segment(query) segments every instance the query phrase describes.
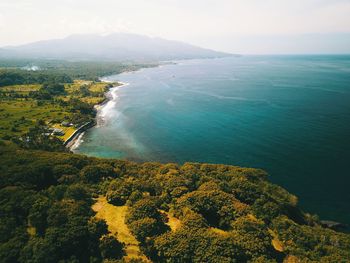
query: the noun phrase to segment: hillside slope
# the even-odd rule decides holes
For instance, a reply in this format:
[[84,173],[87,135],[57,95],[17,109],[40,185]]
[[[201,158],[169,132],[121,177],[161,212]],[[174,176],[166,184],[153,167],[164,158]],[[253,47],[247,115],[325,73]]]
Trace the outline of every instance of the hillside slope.
[[[0,262],[98,262],[119,259],[138,250],[137,243],[129,238],[136,238],[143,255],[153,262],[350,262],[350,235],[321,227],[318,218],[299,210],[297,198],[282,188],[268,182],[266,173],[262,170],[223,165],[188,163],[183,165],[151,163],[138,164],[126,161],[93,158],[67,153],[22,150],[3,142],[0,145],[0,215]],[[106,210],[102,211],[101,200],[107,200],[109,204],[104,201]]]
[[97,35],[72,35],[63,39],[59,39],[40,41],[19,46],[5,47],[0,50],[0,57],[16,57],[39,58],[62,59],[91,60],[109,60],[120,61],[135,60],[139,61],[156,60],[192,59],[197,58],[211,58],[229,56],[230,54],[215,51],[198,47],[181,42],[168,40],[140,35],[124,33],[116,33],[105,36]]

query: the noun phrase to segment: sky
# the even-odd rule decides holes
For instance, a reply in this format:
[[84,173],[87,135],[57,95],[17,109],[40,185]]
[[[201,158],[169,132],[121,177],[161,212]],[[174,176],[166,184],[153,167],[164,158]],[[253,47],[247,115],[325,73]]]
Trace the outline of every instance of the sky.
[[65,37],[72,34],[127,32],[160,37],[172,40],[177,40],[221,51],[244,54],[338,53],[350,53],[350,0],[141,0],[12,0],[0,0],[0,46],[17,45],[40,40]]

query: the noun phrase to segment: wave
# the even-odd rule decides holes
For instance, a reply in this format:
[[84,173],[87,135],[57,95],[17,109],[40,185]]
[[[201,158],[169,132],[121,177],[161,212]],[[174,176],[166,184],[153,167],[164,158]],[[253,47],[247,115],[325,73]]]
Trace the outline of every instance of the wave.
[[83,135],[84,137],[85,132],[82,132],[77,138],[74,142],[72,146],[71,145],[70,150],[74,152],[74,150],[75,150],[80,146],[83,141],[84,143],[83,139]]
[[106,122],[110,120],[112,116],[115,118],[115,113],[114,111],[112,115],[112,109],[115,109],[116,106],[119,98],[118,93],[119,89],[122,87],[129,85],[129,83],[120,82],[122,85],[115,87],[111,88],[109,92],[106,95],[108,101],[97,110],[97,127],[101,127],[101,126],[105,125]]

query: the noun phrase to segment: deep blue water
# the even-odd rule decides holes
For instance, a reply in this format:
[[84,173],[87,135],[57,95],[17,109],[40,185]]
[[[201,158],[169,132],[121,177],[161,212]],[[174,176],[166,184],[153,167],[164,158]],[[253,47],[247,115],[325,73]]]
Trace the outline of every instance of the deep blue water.
[[89,130],[85,135],[77,152],[100,157],[113,157],[144,161],[179,162],[193,161],[198,162],[220,163],[262,168],[269,172],[271,181],[284,187],[298,196],[302,207],[313,213],[317,213],[324,219],[330,219],[350,223],[350,56],[245,56],[237,58],[231,58],[185,61],[175,65],[168,65],[110,77],[111,80],[123,81],[130,84],[114,91],[114,95],[118,97],[103,110],[104,124]]

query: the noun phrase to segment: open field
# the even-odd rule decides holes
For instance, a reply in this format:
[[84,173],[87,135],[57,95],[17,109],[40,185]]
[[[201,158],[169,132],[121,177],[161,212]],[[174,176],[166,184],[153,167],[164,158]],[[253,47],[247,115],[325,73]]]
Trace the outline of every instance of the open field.
[[27,85],[16,85],[6,86],[1,88],[1,91],[6,92],[14,92],[22,94],[27,94],[32,91],[38,91],[41,85],[37,84],[29,84]]
[[131,259],[142,259],[147,262],[149,261],[142,253],[139,247],[139,243],[136,239],[131,233],[129,229],[125,223],[125,217],[127,212],[128,206],[115,206],[108,203],[105,197],[99,197],[95,203],[92,208],[96,213],[97,211],[96,217],[105,220],[108,226],[109,231],[121,242],[125,244],[126,248],[125,247],[126,255],[124,258],[127,261]]
[[[77,99],[82,102],[89,104],[92,110],[94,105],[100,103],[105,99],[104,94],[108,89],[110,84],[103,82],[97,82],[81,80],[75,80],[74,83],[64,84],[65,94],[58,95],[49,100],[43,100],[33,97],[33,92],[39,92],[42,86],[39,84],[17,85],[6,86],[0,88],[0,138],[9,139],[14,136],[20,136],[28,132],[31,127],[35,126],[37,121],[43,121],[49,127],[61,129],[66,134],[57,137],[64,141],[76,130],[76,127],[65,127],[60,124],[64,121],[71,122],[76,125],[80,118],[74,110],[70,102],[73,99]],[[60,104],[59,100],[65,102]]]
[[13,100],[0,100],[0,136],[2,137],[12,135],[20,135],[29,131],[29,129],[35,125],[35,122],[39,120],[45,120],[46,123],[50,123],[59,121],[69,117],[71,113],[65,108],[61,106],[53,104],[46,104],[40,105],[34,100],[30,100],[17,99]]

